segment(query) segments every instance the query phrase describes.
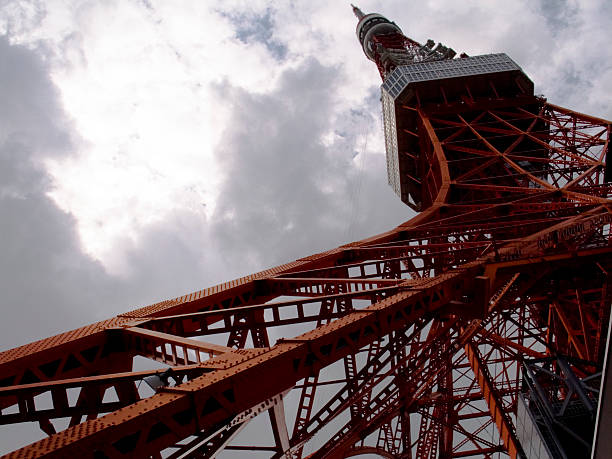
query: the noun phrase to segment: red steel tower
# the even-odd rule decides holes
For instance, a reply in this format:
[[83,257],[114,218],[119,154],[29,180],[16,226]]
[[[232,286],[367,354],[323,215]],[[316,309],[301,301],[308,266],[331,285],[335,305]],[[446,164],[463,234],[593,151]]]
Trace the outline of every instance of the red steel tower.
[[[364,14],[355,6],[358,38],[367,57],[376,64],[383,79],[382,98],[389,183],[404,202],[421,214],[391,231],[184,296],[122,314],[117,317],[0,353],[0,424],[36,422],[48,437],[6,456],[13,458],[215,457],[221,450],[279,458],[338,458],[370,453],[389,458],[514,457],[591,457],[611,304],[612,242],[610,234],[612,170],[607,162],[611,122],[558,107],[533,94],[533,83],[506,54],[455,57],[455,51],[431,40],[423,45],[403,35],[399,27],[379,14]],[[255,416],[265,420],[269,439],[252,437],[241,431]],[[135,356],[161,362],[152,369],[134,369]],[[609,422],[599,415],[600,426]]]

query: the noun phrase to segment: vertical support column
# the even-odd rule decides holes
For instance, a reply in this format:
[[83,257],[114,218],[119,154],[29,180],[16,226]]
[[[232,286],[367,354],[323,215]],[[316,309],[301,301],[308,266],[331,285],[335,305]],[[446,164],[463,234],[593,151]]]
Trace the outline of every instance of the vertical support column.
[[277,452],[281,454],[290,449],[289,437],[286,422],[283,397],[281,396],[279,401],[276,402],[268,411],[272,428],[273,434],[277,448]]
[[483,363],[478,350],[475,344],[469,343],[464,348],[473,372],[480,387],[484,398],[489,408],[492,418],[496,425],[511,458],[523,458],[525,457],[519,442],[514,432],[512,423],[502,405],[501,399],[495,388],[489,371],[485,364]]

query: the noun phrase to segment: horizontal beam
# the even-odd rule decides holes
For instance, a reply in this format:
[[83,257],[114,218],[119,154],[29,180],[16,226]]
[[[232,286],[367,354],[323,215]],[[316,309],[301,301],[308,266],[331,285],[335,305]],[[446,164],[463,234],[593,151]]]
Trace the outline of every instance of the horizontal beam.
[[14,454],[28,453],[38,457],[43,452],[51,457],[60,457],[55,445],[62,444],[61,455],[79,455],[79,451],[99,451],[111,457],[127,457],[137,450],[143,455],[158,451],[174,443],[177,437],[184,438],[199,430],[205,430],[293,386],[297,381],[342,358],[353,350],[366,346],[381,336],[402,328],[427,313],[440,308],[463,292],[480,268],[478,264],[428,280],[418,289],[398,293],[363,310],[351,312],[344,317],[291,340],[281,340],[271,349],[244,350],[240,355],[221,356],[216,358],[226,361],[226,368],[217,370],[175,387],[164,389],[148,399],[140,401],[121,410],[59,433],[48,439],[44,439]]
[[[174,349],[170,357],[174,359],[173,364],[175,365],[179,364],[188,365],[189,363],[198,364],[206,360],[201,354],[209,354],[211,357],[233,352],[236,350],[229,347],[187,338],[138,327],[129,327],[122,330],[124,337],[127,338],[128,348],[135,352],[144,351],[146,355],[156,357],[160,356],[165,357],[167,354],[165,346],[169,345]],[[195,358],[195,362],[188,362],[189,358],[188,351],[192,351]],[[176,356],[176,349],[177,347],[183,351],[181,356]],[[177,358],[183,362],[176,363]]]

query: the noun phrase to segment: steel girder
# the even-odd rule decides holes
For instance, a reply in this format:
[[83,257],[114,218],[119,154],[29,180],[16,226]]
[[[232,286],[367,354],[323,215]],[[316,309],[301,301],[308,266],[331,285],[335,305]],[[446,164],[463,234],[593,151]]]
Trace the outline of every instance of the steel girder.
[[[402,152],[415,158],[430,208],[389,232],[227,283],[150,306],[0,354],[0,424],[33,421],[49,436],[7,457],[160,457],[212,457],[220,451],[251,451],[273,457],[347,457],[370,451],[386,457],[464,457],[505,452],[514,457],[522,453],[513,427],[523,358],[540,358],[561,353],[591,362],[593,372],[601,366],[606,325],[610,312],[610,272],[612,265],[610,186],[606,164],[611,123],[548,104],[534,97],[528,104],[511,100],[490,102],[474,100],[460,106],[404,107],[418,118],[418,151]],[[266,411],[269,418],[269,445],[259,445],[242,431],[250,420]],[[160,362],[165,369],[134,370],[136,356]]]

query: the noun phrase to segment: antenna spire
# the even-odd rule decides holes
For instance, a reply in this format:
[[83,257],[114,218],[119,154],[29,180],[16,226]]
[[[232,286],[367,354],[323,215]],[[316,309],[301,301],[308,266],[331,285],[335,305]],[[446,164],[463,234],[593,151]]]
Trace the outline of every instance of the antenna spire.
[[352,4],[351,5],[351,6],[356,17],[360,20],[366,15],[356,6]]

